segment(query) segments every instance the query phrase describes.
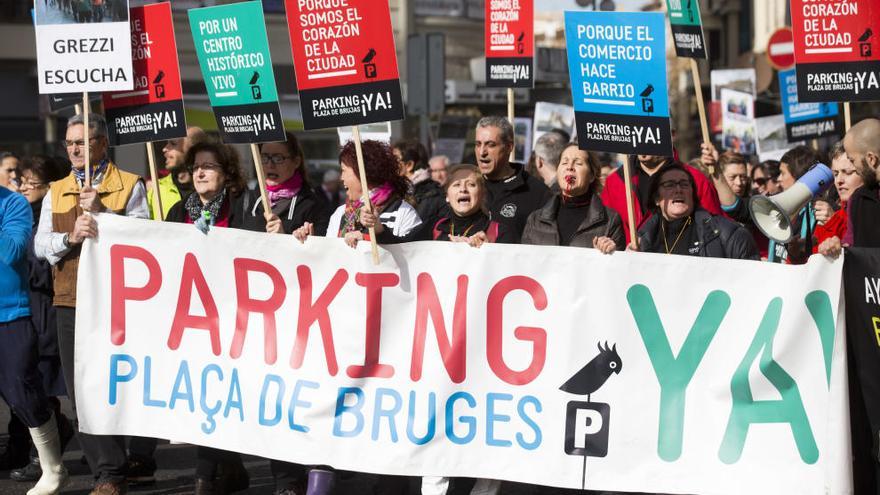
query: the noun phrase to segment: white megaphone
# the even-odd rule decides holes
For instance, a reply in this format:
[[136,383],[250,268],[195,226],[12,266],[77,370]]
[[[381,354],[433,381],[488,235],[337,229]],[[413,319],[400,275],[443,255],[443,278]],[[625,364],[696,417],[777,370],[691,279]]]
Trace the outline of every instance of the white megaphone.
[[787,243],[794,235],[791,223],[791,217],[797,213],[816,196],[830,188],[834,179],[832,171],[825,165],[821,163],[817,163],[788,190],[773,196],[756,195],[750,199],[749,208],[752,220],[762,233],[770,239],[780,243]]

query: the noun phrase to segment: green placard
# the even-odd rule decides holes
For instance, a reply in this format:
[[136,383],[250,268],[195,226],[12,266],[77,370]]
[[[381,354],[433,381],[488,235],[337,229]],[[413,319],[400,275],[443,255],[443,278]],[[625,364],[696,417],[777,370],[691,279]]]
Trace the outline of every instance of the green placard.
[[189,18],[196,51],[211,103],[214,107],[274,102],[278,99],[264,19],[262,3],[258,0],[233,4],[189,10]]
[[701,20],[699,6],[699,0],[666,0],[671,25],[691,25],[689,26],[701,25]]
[[703,59],[707,58],[704,33],[702,29],[699,5],[699,0],[666,0],[668,14],[677,55],[681,57]]

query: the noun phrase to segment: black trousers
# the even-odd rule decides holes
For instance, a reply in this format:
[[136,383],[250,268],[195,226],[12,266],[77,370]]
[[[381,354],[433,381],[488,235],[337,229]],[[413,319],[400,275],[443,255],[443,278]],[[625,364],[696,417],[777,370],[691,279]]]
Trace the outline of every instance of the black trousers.
[[51,410],[43,390],[42,377],[38,369],[39,360],[36,333],[29,316],[0,324],[0,395],[7,403],[15,415],[28,427],[37,427],[46,423],[51,418]]
[[[109,482],[118,483],[125,481],[127,462],[124,437],[120,436],[92,435],[79,432],[78,437],[79,441],[93,474],[100,482]],[[69,397],[75,411],[76,407],[74,372],[75,326],[75,308],[57,307],[58,341],[64,376]]]

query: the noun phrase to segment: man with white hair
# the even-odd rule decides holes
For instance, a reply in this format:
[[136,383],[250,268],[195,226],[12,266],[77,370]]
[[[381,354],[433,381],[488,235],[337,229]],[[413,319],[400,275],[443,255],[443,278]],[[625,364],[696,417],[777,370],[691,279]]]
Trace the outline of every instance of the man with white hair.
[[445,186],[447,179],[447,172],[450,162],[449,158],[444,155],[439,155],[432,157],[429,161],[429,166],[431,178],[432,180],[441,186]]
[[544,134],[536,140],[534,151],[535,155],[535,170],[545,184],[552,189],[559,189],[556,173],[559,162],[563,151],[567,143],[563,136],[559,132],[551,131]]

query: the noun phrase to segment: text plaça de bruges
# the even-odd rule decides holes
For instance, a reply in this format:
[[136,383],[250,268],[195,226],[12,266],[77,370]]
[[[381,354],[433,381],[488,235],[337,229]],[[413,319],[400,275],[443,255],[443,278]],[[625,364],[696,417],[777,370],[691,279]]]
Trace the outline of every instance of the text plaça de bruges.
[[141,114],[135,114],[116,117],[113,120],[115,129],[118,134],[125,134],[148,131],[156,134],[165,129],[176,128],[179,124],[176,111],[163,111],[161,112],[152,112]]
[[[478,424],[484,424],[486,445],[534,450],[542,444],[543,405],[535,396],[492,392],[479,397],[461,390],[444,397],[439,415],[437,393],[422,394],[378,387],[368,399],[365,386],[332,389],[335,412],[332,435],[343,438],[362,435],[366,424],[374,441],[383,435],[381,418],[387,418],[390,438],[395,442],[402,436],[396,427],[406,425],[406,439],[418,445],[429,442],[437,431],[437,417],[445,418],[446,427],[440,429],[450,441],[461,444],[474,441]],[[254,390],[242,392],[238,369],[209,364],[200,370],[191,370],[187,360],[180,361],[172,386],[167,373],[153,374],[149,355],[140,360],[128,354],[114,354],[110,357],[108,402],[115,406],[121,393],[143,393],[144,407],[171,408],[183,403],[194,414],[197,401],[206,417],[202,430],[209,434],[217,428],[214,418],[222,409],[224,418],[258,417],[259,424],[270,427],[283,423],[292,430],[308,434],[310,426],[296,421],[296,411],[310,408],[322,392],[320,383],[300,379],[290,384],[278,374],[264,374],[258,401]],[[720,460],[731,465],[741,459],[751,424],[773,423],[793,437],[792,445],[804,463],[816,463],[819,451],[797,383],[770,353],[782,316],[783,298],[775,297],[769,300],[759,325],[729,383],[732,407],[718,455]],[[686,429],[685,408],[687,389],[731,307],[731,295],[716,289],[707,295],[678,353],[693,359],[676,359],[650,289],[637,283],[628,289],[625,297],[661,390],[659,407],[657,457],[670,462],[680,458]],[[453,318],[446,319],[432,275],[421,272],[416,278],[416,311],[408,377],[414,382],[421,381],[429,321],[433,324],[440,356],[450,381],[459,384],[466,382],[468,275],[458,275]],[[546,311],[550,301],[542,284],[531,277],[513,275],[497,281],[486,295],[486,361],[494,376],[511,386],[526,386],[539,377],[545,367],[549,334],[544,328],[520,326],[513,332],[517,340],[532,344],[527,368],[512,370],[503,359],[504,302],[509,294],[520,291],[529,294],[536,312]],[[287,300],[287,283],[278,269],[266,261],[248,258],[233,259],[236,300],[235,330],[228,354],[232,360],[241,358],[250,315],[262,315],[263,359],[268,366],[277,363],[276,313]],[[164,278],[158,260],[145,248],[119,244],[110,247],[111,308],[110,342],[121,347],[126,339],[126,304],[144,304],[159,294]],[[295,268],[299,303],[294,344],[288,366],[298,370],[303,364],[313,324],[318,324],[328,376],[335,376],[341,371],[336,357],[330,305],[352,277],[346,269],[339,269],[323,289],[314,286],[310,267],[301,264]],[[181,272],[177,304],[166,344],[169,351],[179,350],[185,331],[208,332],[213,355],[221,356],[220,313],[196,256],[186,252]],[[365,293],[364,361],[344,368],[349,379],[389,379],[399,372],[393,364],[380,362],[383,291],[398,288],[401,279],[394,273],[354,273],[353,280]],[[826,380],[830,386],[835,327],[830,297],[825,291],[812,291],[797,305],[811,315],[817,331],[811,336],[820,342]],[[749,375],[759,358],[765,379],[778,390],[780,399],[754,400]],[[272,281],[271,297],[256,300],[250,293],[249,276],[256,273]],[[146,269],[147,283],[139,287],[128,286],[125,279],[126,262],[140,263]],[[514,419],[519,422],[514,438],[498,438],[494,434],[498,422],[510,423]],[[193,315],[191,304],[194,288],[202,310]],[[209,394],[209,382],[217,383],[225,394]],[[484,411],[485,424],[473,416],[475,409]],[[451,334],[446,332],[446,321],[452,321]],[[413,425],[416,417],[428,424]],[[370,411],[374,415],[371,422],[364,418]],[[427,431],[422,437],[413,431]]]

